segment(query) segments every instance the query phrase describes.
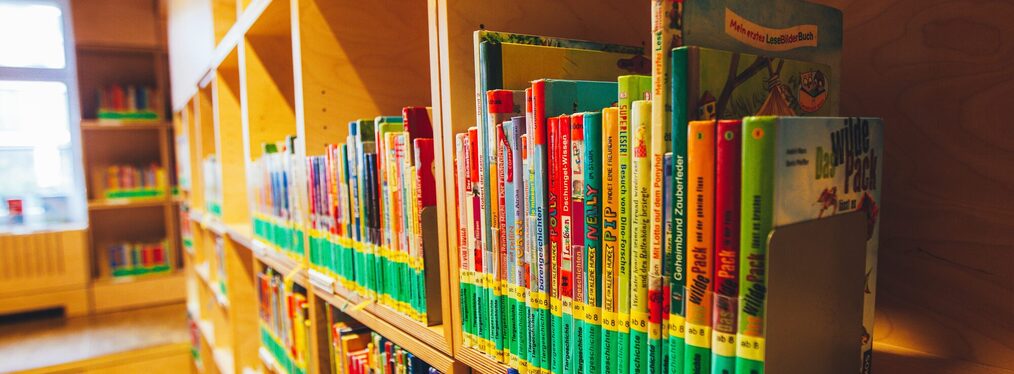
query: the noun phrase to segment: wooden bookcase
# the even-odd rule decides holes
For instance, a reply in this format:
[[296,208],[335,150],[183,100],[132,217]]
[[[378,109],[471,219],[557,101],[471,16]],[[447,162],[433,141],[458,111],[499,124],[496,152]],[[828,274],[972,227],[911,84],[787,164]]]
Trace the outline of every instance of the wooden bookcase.
[[[174,87],[174,128],[187,131],[192,183],[187,199],[196,249],[186,256],[189,266],[209,269],[208,284],[224,279],[227,291],[219,300],[211,285],[192,287],[189,298],[208,349],[219,371],[274,369],[273,363],[258,355],[256,293],[253,283],[257,273],[266,266],[287,275],[310,292],[313,357],[309,372],[329,372],[327,314],[355,319],[445,372],[503,373],[508,368],[485,355],[461,345],[455,219],[456,205],[453,188],[453,135],[475,124],[475,85],[473,32],[479,28],[649,47],[650,4],[616,0],[592,1],[565,0],[550,2],[531,0],[504,2],[456,0],[432,0],[394,4],[345,0],[210,0],[208,24],[194,25],[194,17],[184,13],[175,21],[174,5],[186,10],[186,0],[170,1],[170,35],[187,35],[173,46],[173,53],[202,58],[180,62],[182,72],[201,72],[173,80],[186,83]],[[443,324],[431,327],[419,325],[391,310],[338,288],[323,290],[310,282],[306,263],[272,251],[252,236],[250,196],[246,187],[252,161],[261,157],[261,145],[297,135],[297,156],[320,155],[325,144],[345,141],[348,120],[400,112],[401,106],[422,105],[432,106],[437,179],[440,255],[439,270],[443,295]],[[881,295],[879,303],[874,362],[878,371],[920,370],[945,362],[957,372],[987,372],[990,367],[1014,367],[1014,363],[1003,359],[1001,339],[977,339],[982,336],[999,337],[978,323],[975,331],[960,334],[981,343],[964,345],[948,341],[943,335],[927,333],[936,317],[946,317],[952,327],[960,317],[987,319],[984,314],[957,312],[944,307],[925,291],[917,292],[898,274],[902,271],[927,280],[937,267],[920,258],[915,266],[903,260],[910,257],[895,235],[882,236]],[[205,213],[199,159],[213,153],[219,158],[222,181],[222,215],[214,216]],[[898,110],[864,103],[859,87],[876,90],[877,84],[861,81],[843,82],[843,115],[875,115]],[[846,10],[846,44],[866,45],[885,38],[850,22],[848,15],[869,11],[850,4]],[[863,57],[845,50],[845,75],[855,69],[875,71]],[[215,238],[224,242],[225,274],[215,274]],[[948,277],[978,284],[988,277],[958,275],[951,268]],[[887,142],[912,143],[889,131]],[[187,270],[191,283],[203,282],[201,274]],[[897,192],[889,198],[915,205]],[[867,35],[869,40],[850,40],[850,35]],[[884,221],[885,232],[899,223]],[[882,19],[880,29],[890,28]],[[906,15],[892,13],[893,20]]]

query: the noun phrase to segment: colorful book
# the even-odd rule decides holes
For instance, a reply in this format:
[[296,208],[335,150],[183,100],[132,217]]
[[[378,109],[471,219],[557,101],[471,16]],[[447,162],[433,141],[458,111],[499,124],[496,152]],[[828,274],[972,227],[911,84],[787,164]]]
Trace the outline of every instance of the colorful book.
[[574,321],[573,317],[574,283],[573,229],[571,212],[572,188],[572,171],[571,115],[564,114],[558,117],[557,144],[557,159],[551,163],[558,164],[558,186],[557,205],[559,213],[560,231],[560,242],[559,246],[560,258],[559,266],[560,268],[559,279],[561,306],[561,324],[559,344],[562,355],[561,360],[561,373],[572,373],[574,366]]
[[718,373],[735,373],[736,328],[738,287],[738,273],[740,210],[741,153],[742,145],[741,135],[742,123],[738,120],[722,120],[717,123],[716,131],[715,164],[714,244],[712,276],[712,355],[711,361],[712,371]]
[[633,75],[618,77],[618,144],[616,150],[618,157],[619,237],[617,263],[617,310],[618,316],[617,335],[617,371],[622,374],[630,371],[630,311],[631,241],[632,228],[631,219],[632,208],[631,195],[631,182],[632,178],[630,150],[631,134],[631,103],[637,100],[647,99],[651,89],[651,77],[642,75]]
[[470,217],[468,208],[471,204],[469,193],[466,189],[470,182],[468,178],[468,158],[466,146],[467,133],[460,133],[455,135],[455,196],[458,208],[456,218],[458,254],[459,270],[459,308],[461,317],[463,346],[472,347],[474,332],[472,325],[473,313],[472,308],[473,304],[471,290],[471,270],[469,266],[469,244],[468,223]]
[[547,118],[547,138],[549,154],[548,161],[548,188],[547,201],[549,244],[550,257],[549,268],[550,286],[549,290],[550,306],[550,339],[548,343],[550,348],[550,372],[554,374],[562,374],[563,357],[562,314],[562,305],[560,280],[562,267],[561,262],[561,236],[560,187],[561,180],[559,126],[559,117],[554,117]]
[[617,150],[619,142],[618,108],[604,108],[602,112],[602,179],[602,225],[603,229],[602,242],[603,263],[602,282],[602,313],[601,372],[608,374],[618,373],[618,356],[617,351],[619,347],[617,332],[618,319],[617,290],[618,273],[617,258],[619,251],[619,159]]
[[583,365],[583,354],[587,349],[586,307],[588,302],[587,295],[587,272],[584,229],[584,185],[583,181],[584,171],[584,149],[583,126],[585,113],[578,113],[570,116],[570,171],[571,183],[570,194],[571,240],[573,271],[573,316],[572,361],[571,372],[581,372]]
[[510,276],[508,295],[509,304],[508,309],[511,315],[509,338],[510,357],[509,362],[513,367],[526,367],[528,346],[527,337],[527,309],[524,296],[525,278],[527,274],[524,230],[525,217],[527,213],[523,180],[525,176],[523,161],[522,137],[526,132],[525,117],[517,116],[503,124],[507,145],[506,170],[505,168],[506,183],[505,196],[508,256],[513,266]]
[[[674,282],[671,271],[663,274],[663,282],[662,303],[659,312],[662,318],[662,334],[663,338],[662,353],[662,364],[661,373],[671,373],[677,368],[682,373],[682,360],[684,353],[684,340],[673,338],[669,319],[671,307],[671,298]],[[663,169],[664,173],[663,184],[663,205],[664,235],[662,239],[663,243],[663,271],[670,271],[670,257],[673,256],[671,245],[673,232],[673,223],[672,219],[674,207],[672,197],[673,158],[671,152],[666,152],[663,158]],[[677,355],[673,357],[674,350]]]
[[879,118],[809,118],[764,116],[744,118],[743,125],[742,187],[740,201],[751,201],[751,204],[741,204],[739,280],[739,302],[736,371],[740,373],[764,373],[764,308],[765,294],[764,259],[767,249],[767,238],[774,227],[856,211],[864,212],[867,218],[866,287],[864,296],[863,335],[855,342],[863,346],[862,359],[867,365],[871,357],[870,345],[872,333],[876,278],[876,254],[878,250],[880,190],[883,150],[883,124]]
[[478,170],[478,131],[476,126],[468,129],[467,144],[469,164],[470,196],[472,201],[469,209],[472,215],[469,221],[470,249],[470,263],[473,273],[475,312],[474,324],[476,335],[476,348],[483,352],[489,341],[487,324],[482,323],[483,316],[488,316],[488,308],[486,288],[484,284],[486,277],[486,271],[483,260],[484,254],[481,238],[482,226],[483,222],[481,216],[481,197],[479,191],[482,187]]
[[652,334],[648,331],[658,328],[657,322],[653,328],[650,320],[649,285],[649,268],[651,240],[650,233],[651,219],[651,168],[650,153],[652,141],[651,110],[651,100],[638,100],[630,103],[631,111],[630,128],[631,140],[630,163],[631,176],[630,201],[632,205],[630,212],[631,275],[629,292],[630,302],[630,358],[628,362],[631,373],[640,374],[659,371],[650,371],[649,364],[649,339]]
[[710,374],[711,320],[711,305],[712,263],[714,231],[715,128],[715,120],[690,121],[687,148],[688,160],[687,177],[690,190],[688,194],[688,233],[687,240],[688,256],[686,322],[685,374]]
[[584,190],[582,195],[584,228],[584,246],[586,271],[585,332],[583,336],[582,362],[580,373],[602,373],[600,352],[602,352],[602,283],[603,279],[602,252],[602,206],[603,202],[602,185],[603,158],[602,151],[602,112],[587,112],[583,114],[582,154],[583,168],[582,183]]

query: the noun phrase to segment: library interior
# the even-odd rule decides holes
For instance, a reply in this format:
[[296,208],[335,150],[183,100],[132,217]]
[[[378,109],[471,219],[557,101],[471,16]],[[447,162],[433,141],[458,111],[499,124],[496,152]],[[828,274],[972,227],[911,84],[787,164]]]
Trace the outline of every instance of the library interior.
[[66,0],[0,0],[0,373],[403,374],[760,374],[863,373],[1014,374],[1014,132],[1000,117],[1014,95],[1014,3],[1006,0]]

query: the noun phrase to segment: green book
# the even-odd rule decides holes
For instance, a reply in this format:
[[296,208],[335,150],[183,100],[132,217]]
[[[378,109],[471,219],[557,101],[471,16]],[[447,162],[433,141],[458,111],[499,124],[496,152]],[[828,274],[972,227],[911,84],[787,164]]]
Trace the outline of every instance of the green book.
[[651,89],[651,77],[643,75],[629,75],[618,77],[618,111],[619,141],[617,151],[619,166],[618,174],[619,190],[619,225],[617,267],[617,340],[616,356],[617,373],[623,374],[629,372],[630,367],[631,338],[630,333],[631,285],[632,227],[631,217],[633,204],[631,200],[632,175],[631,142],[631,102],[647,99]]
[[[872,325],[876,279],[876,254],[878,249],[880,190],[883,150],[883,124],[879,118],[819,118],[763,116],[745,118],[743,122],[743,156],[741,201],[753,203],[741,205],[739,280],[739,317],[735,372],[740,373],[764,373],[765,346],[764,336],[765,266],[763,259],[766,254],[769,234],[774,227],[856,211],[863,211],[867,217],[866,252],[867,287],[864,297],[864,326]],[[868,328],[863,328],[865,334],[856,338],[855,344],[864,345],[870,339]],[[869,352],[863,351],[861,359],[869,360]]]

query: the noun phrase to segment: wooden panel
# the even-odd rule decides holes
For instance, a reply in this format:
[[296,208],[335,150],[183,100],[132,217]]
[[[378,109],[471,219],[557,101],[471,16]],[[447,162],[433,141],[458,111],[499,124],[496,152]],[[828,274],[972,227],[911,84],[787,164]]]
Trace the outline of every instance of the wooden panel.
[[161,48],[161,33],[157,27],[162,24],[159,19],[158,0],[87,0],[87,1],[72,1],[72,9],[75,39],[78,44],[154,48]]
[[186,298],[184,275],[180,272],[175,272],[170,275],[160,276],[155,276],[148,278],[137,278],[133,280],[124,282],[108,281],[95,283],[92,290],[93,302],[93,311],[98,312],[104,312],[146,306],[181,302]]
[[228,296],[230,301],[229,320],[235,337],[232,348],[236,358],[235,363],[236,368],[257,367],[259,362],[257,351],[259,344],[259,304],[253,266],[254,259],[251,251],[232,240],[226,241]]
[[238,51],[230,54],[219,68],[214,84],[217,125],[217,144],[222,180],[222,221],[226,223],[250,223],[249,202],[246,183],[246,161],[242,139],[243,131],[242,110],[240,106],[240,78],[238,66]]
[[217,45],[236,22],[237,18],[237,5],[235,0],[212,0],[212,12],[215,41]]
[[324,145],[343,141],[347,133],[346,123],[357,118],[372,118],[378,115],[400,115],[404,106],[431,106],[430,93],[426,5],[423,1],[405,2],[393,7],[391,3],[350,0],[297,0],[299,21],[296,39],[300,42],[296,50],[302,67],[297,72],[302,84],[301,96],[302,108],[297,109],[297,118],[302,116],[307,155],[323,154]]
[[[820,1],[843,9],[845,23],[842,84],[842,112],[846,115],[871,115],[885,118],[885,150],[877,315],[874,336],[876,341],[946,358],[976,362],[986,366],[1014,369],[1014,198],[1014,132],[1002,117],[1014,94],[1014,35],[1014,4],[1007,2],[894,0],[874,2],[844,0]],[[921,368],[936,368],[931,360]]]
[[[20,235],[0,235],[0,295],[5,296],[34,294],[42,290],[84,286],[88,278],[88,259],[86,251],[85,230]],[[27,310],[4,302],[3,311]]]
[[39,292],[34,292],[22,293],[10,296],[0,296],[0,315],[17,313],[41,310],[53,308],[62,308],[65,316],[70,317],[74,317],[84,315],[88,313],[90,308],[88,297],[88,289],[83,286],[66,290],[50,290]]
[[247,103],[246,107],[248,120],[247,131],[247,139],[250,152],[249,156],[252,161],[260,157],[263,144],[281,141],[287,136],[296,134],[295,118],[293,110],[294,92],[291,54],[285,51],[291,51],[291,40],[287,37],[260,37],[255,39],[248,38],[241,54],[244,68],[243,73]]

